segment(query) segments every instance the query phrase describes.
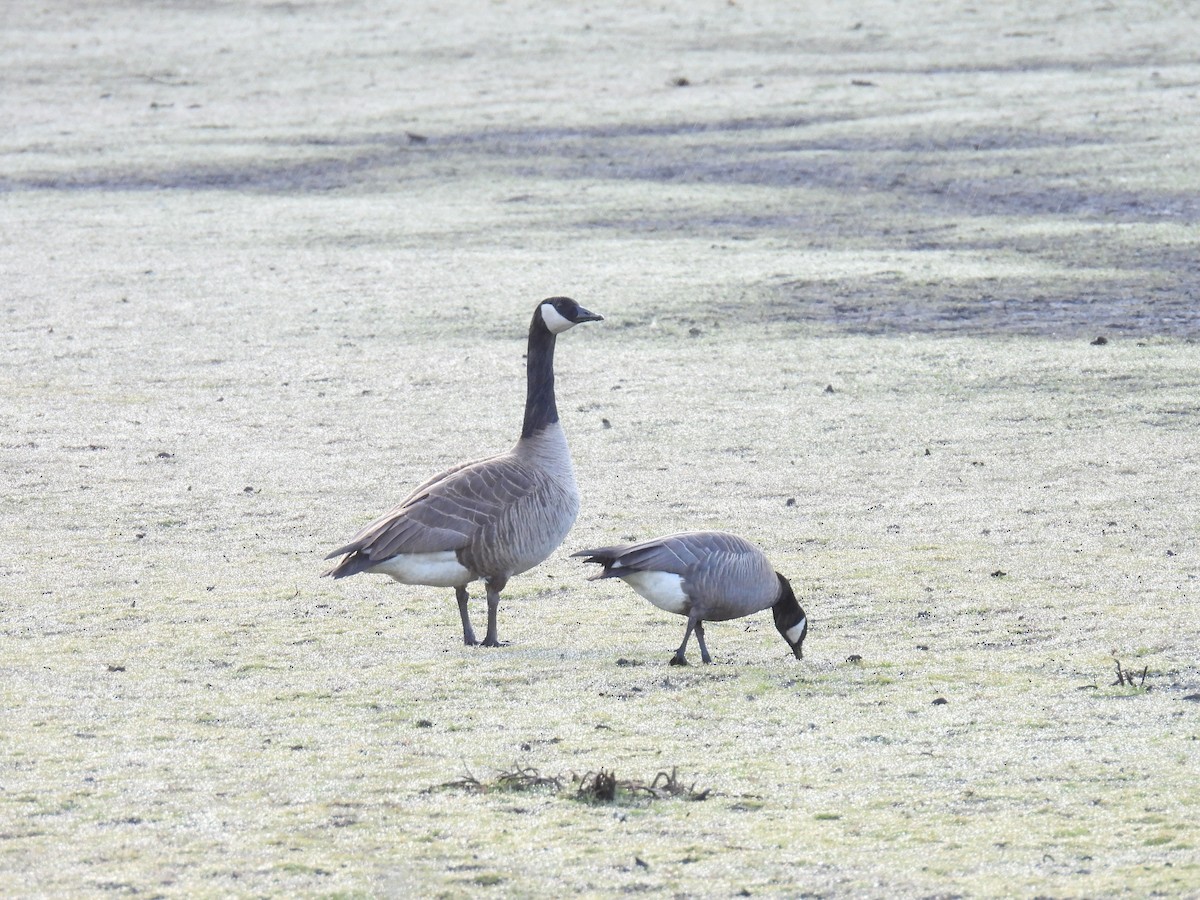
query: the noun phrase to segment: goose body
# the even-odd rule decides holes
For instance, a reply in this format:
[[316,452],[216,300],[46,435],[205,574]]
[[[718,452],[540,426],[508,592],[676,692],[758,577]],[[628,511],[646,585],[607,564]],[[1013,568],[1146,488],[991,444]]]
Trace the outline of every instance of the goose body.
[[703,622],[735,619],[772,608],[777,629],[798,659],[802,657],[802,645],[807,633],[807,618],[786,578],[774,570],[764,552],[741,537],[721,531],[696,531],[673,534],[636,543],[583,550],[571,555],[602,565],[602,570],[588,579],[620,578],[659,609],[688,617],[684,639],[671,661],[675,665],[686,665],[685,649],[694,630],[704,663],[712,662],[704,638]]
[[560,546],[574,522],[580,506],[573,465],[556,408],[553,374],[553,355],[556,336],[581,322],[603,320],[568,298],[558,296],[537,304],[530,327],[527,357],[527,398],[522,433],[514,447],[505,453],[461,463],[430,478],[411,492],[401,503],[360,530],[350,541],[326,556],[343,558],[324,574],[338,579],[362,572],[385,574],[404,584],[455,588],[466,645],[476,644],[468,612],[468,583],[483,579],[488,601],[488,629],[483,645],[498,646],[496,617],[500,594],[509,579],[536,566]]

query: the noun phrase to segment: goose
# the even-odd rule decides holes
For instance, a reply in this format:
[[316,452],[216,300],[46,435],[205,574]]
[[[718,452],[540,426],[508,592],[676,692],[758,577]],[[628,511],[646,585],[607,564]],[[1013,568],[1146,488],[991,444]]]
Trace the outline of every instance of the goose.
[[604,320],[567,297],[551,297],[536,305],[529,330],[527,353],[527,394],[521,438],[508,452],[461,463],[423,482],[394,508],[365,526],[347,543],[328,554],[327,558],[344,557],[323,574],[338,579],[364,572],[384,574],[403,584],[455,588],[465,646],[478,643],[469,618],[467,585],[482,578],[486,590],[488,621],[483,647],[498,647],[497,614],[500,596],[510,578],[534,568],[560,546],[576,519],[580,501],[574,470],[555,402],[553,358],[557,336],[580,323]]
[[662,536],[637,543],[582,550],[571,555],[602,566],[602,570],[588,579],[620,578],[657,608],[688,617],[684,639],[670,661],[670,665],[687,665],[685,650],[694,630],[704,663],[711,663],[702,623],[709,621],[722,621],[746,616],[772,607],[776,626],[797,659],[803,658],[802,645],[808,630],[807,616],[797,601],[788,579],[774,570],[766,555],[755,545],[738,536],[720,531],[691,531]]

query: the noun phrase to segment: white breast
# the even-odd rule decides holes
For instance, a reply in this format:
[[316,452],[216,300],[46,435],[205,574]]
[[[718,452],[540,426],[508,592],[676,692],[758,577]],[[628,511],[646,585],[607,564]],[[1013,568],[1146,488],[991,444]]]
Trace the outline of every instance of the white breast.
[[470,582],[476,577],[459,562],[454,551],[440,551],[438,552],[403,554],[396,555],[368,569],[369,572],[385,574],[404,584],[444,587],[461,586]]
[[691,604],[682,587],[682,577],[676,574],[659,571],[641,571],[618,575],[640,595],[657,607],[666,611],[682,615],[687,615]]

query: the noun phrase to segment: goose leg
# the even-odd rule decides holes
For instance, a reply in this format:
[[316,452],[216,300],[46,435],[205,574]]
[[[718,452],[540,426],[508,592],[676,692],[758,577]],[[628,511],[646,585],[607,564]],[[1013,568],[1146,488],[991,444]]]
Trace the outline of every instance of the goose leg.
[[683,641],[670,661],[670,665],[675,666],[684,666],[688,665],[685,655],[685,650],[688,642],[693,631],[697,629],[699,625],[699,621],[689,616],[688,622]]
[[499,647],[497,632],[497,616],[500,594],[507,582],[506,578],[489,579],[486,583],[488,614],[488,624],[486,637],[483,642],[483,646],[490,647]]
[[709,665],[712,661],[706,646],[704,635],[703,623],[698,621],[694,629],[698,643],[700,647],[702,662]]
[[468,601],[469,597],[468,592],[465,586],[457,586],[455,589],[459,610],[463,628],[463,640],[465,645],[469,646],[476,645],[477,641],[470,622],[468,607]]

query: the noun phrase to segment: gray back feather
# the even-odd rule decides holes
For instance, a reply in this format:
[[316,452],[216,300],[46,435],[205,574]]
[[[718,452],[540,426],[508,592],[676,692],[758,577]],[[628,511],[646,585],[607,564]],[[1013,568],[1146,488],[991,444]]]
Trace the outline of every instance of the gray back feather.
[[739,617],[771,607],[781,594],[778,578],[769,560],[759,548],[736,535],[714,531],[698,531],[674,534],[633,544],[587,550],[574,554],[605,565],[600,577],[618,577],[630,571],[663,571],[683,577],[683,589],[704,620],[720,620]]
[[523,440],[507,453],[459,464],[424,482],[396,507],[363,528],[349,543],[332,552],[327,558],[354,553],[370,561],[359,562],[355,568],[366,568],[398,554],[456,551],[461,562],[478,575],[513,575],[542,562],[562,541],[578,514],[579,500],[567,447],[560,428],[556,423],[531,440]]

